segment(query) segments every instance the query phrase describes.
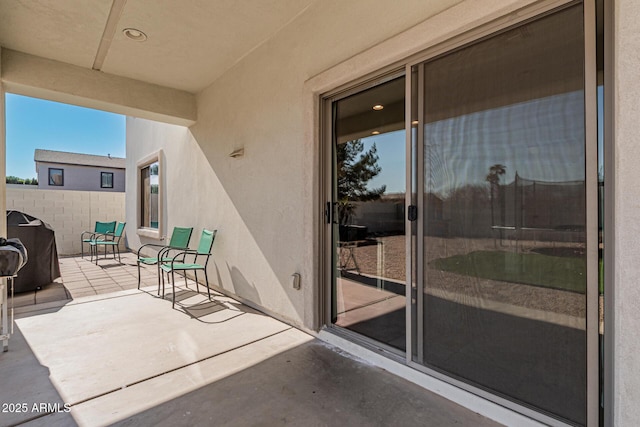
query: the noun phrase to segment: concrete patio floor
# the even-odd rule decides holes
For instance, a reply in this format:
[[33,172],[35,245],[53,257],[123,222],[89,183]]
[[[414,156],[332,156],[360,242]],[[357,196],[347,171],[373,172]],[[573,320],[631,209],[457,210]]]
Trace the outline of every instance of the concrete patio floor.
[[155,296],[155,268],[144,271],[145,288],[137,290],[137,272],[130,253],[120,266],[103,260],[99,267],[79,258],[61,259],[63,279],[55,286],[57,299],[51,295],[38,301],[38,292],[23,301],[17,311],[14,334],[9,342],[9,352],[0,354],[0,426],[85,426],[124,425],[128,426],[309,425],[491,426],[496,424],[416,385],[360,360],[305,333],[217,293],[212,301],[194,291],[193,282],[187,289],[182,279],[176,293],[177,307],[172,310],[170,301]]

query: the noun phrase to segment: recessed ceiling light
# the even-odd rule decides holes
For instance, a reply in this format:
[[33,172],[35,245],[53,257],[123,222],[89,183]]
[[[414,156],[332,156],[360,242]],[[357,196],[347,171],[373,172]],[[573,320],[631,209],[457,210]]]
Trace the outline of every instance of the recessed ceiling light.
[[132,40],[141,42],[147,40],[147,35],[143,32],[137,29],[133,28],[126,28],[123,30],[123,34],[128,38]]
[[377,111],[381,110],[385,107],[382,105],[378,104],[373,106],[373,109]]
[[412,125],[416,125],[420,123],[419,122],[418,120],[415,120],[411,122]]
[[378,131],[374,131],[373,130],[372,135],[377,135],[381,133]]

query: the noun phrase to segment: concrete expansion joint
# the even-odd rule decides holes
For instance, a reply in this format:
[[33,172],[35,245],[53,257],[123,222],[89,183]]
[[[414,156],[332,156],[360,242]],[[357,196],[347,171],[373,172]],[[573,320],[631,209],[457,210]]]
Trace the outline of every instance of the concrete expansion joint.
[[126,384],[121,387],[112,389],[103,393],[97,394],[82,400],[72,403],[68,405],[70,408],[113,393],[145,382],[186,368],[197,364],[226,354],[268,339],[286,332],[294,328],[290,327],[260,338],[212,355],[182,365],[142,379]]

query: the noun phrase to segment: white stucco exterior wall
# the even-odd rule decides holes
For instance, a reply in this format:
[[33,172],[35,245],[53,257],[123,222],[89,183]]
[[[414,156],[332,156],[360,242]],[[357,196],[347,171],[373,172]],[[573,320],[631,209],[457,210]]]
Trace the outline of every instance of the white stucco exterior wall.
[[640,115],[640,26],[640,2],[633,0],[616,0],[614,14],[615,23],[614,94],[615,166],[615,265],[614,314],[615,318],[614,391],[614,417],[618,426],[637,426],[640,419],[640,352],[640,263],[640,187],[638,183],[638,165],[640,161],[639,127],[638,122]]
[[[295,324],[301,324],[299,319],[289,313],[295,313],[295,308],[282,284],[287,283],[288,277],[278,277],[272,266],[253,236],[253,231],[248,228],[241,213],[190,131],[184,127],[148,121],[144,119],[127,118],[127,188],[136,188],[137,161],[162,148],[164,159],[161,181],[164,193],[164,232],[168,239],[174,226],[194,227],[191,243],[192,248],[196,247],[203,228],[219,230],[213,248],[214,256],[208,271],[210,283],[277,314]],[[126,194],[128,244],[134,249],[145,243],[159,242],[136,234],[137,214],[136,206],[137,194],[129,190]],[[239,177],[243,175],[242,164],[246,159],[229,159],[236,165]],[[272,237],[276,242],[281,241],[276,234],[276,230],[272,230]],[[264,227],[270,228],[271,224],[265,222]]]

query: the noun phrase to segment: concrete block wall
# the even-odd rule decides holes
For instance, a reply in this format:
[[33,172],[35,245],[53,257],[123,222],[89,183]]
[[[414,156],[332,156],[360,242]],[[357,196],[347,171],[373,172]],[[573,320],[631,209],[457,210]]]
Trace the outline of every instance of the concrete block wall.
[[[6,201],[7,210],[17,210],[38,218],[52,226],[55,231],[56,242],[59,255],[72,255],[81,253],[80,235],[83,231],[92,230],[96,221],[125,221],[125,193],[77,191],[69,190],[41,190],[33,187],[21,188],[12,188],[8,187]],[[126,233],[121,242],[121,250],[126,250]]]

